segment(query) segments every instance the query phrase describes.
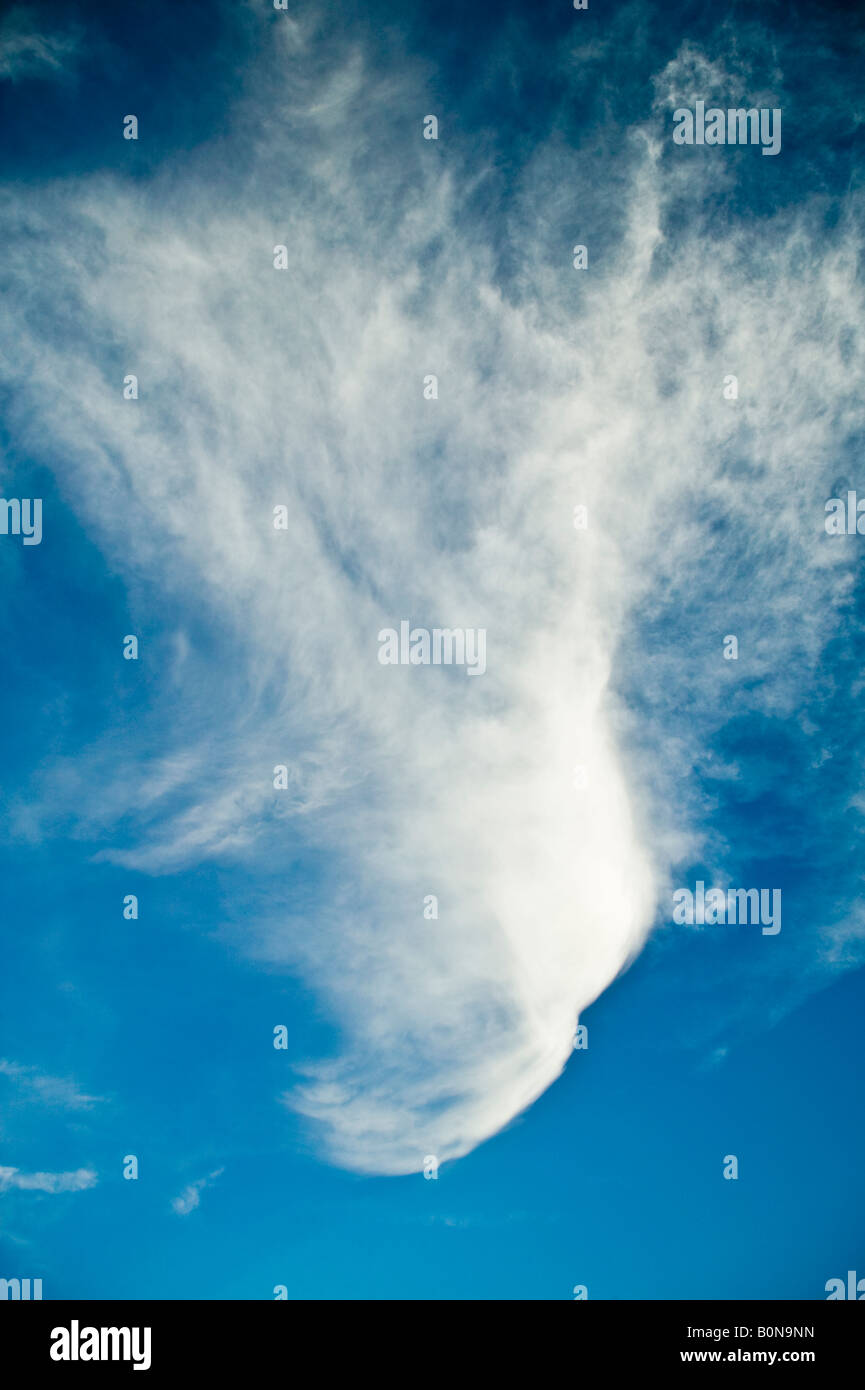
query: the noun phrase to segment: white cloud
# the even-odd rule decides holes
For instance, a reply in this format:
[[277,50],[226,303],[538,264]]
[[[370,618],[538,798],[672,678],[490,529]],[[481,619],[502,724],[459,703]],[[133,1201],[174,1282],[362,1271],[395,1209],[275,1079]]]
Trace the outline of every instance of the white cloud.
[[37,1068],[25,1066],[0,1058],[0,1075],[6,1076],[22,1090],[30,1093],[43,1103],[66,1109],[88,1109],[105,1098],[84,1093],[73,1079],[54,1077],[40,1072]]
[[[158,607],[192,605],[218,628],[228,656],[217,664],[185,647],[141,737],[141,778],[118,777],[115,740],[52,770],[50,793],[27,824],[32,835],[67,826],[110,843],[102,857],[147,872],[169,872],[204,858],[238,859],[262,873],[269,906],[242,915],[244,949],[302,972],[342,1028],[340,1056],[310,1067],[291,1102],[316,1121],[333,1160],[364,1171],[405,1172],[465,1153],[521,1112],[562,1072],[577,1017],[642,947],[672,859],[704,844],[706,808],[695,770],[712,735],[734,714],[766,709],[795,716],[801,675],[784,667],[791,650],[816,663],[850,581],[850,551],[820,545],[823,494],[815,470],[862,420],[860,381],[842,344],[861,341],[863,314],[851,233],[809,257],[810,211],[779,215],[768,230],[669,224],[668,208],[726,181],[725,167],[676,164],[654,125],[625,145],[606,240],[591,243],[588,273],[569,265],[590,175],[555,141],[534,155],[502,233],[519,267],[506,295],[497,277],[489,226],[466,213],[467,195],[488,177],[451,144],[423,142],[416,84],[370,72],[356,51],[328,73],[295,26],[276,70],[255,71],[227,147],[202,152],[179,190],[160,177],[145,191],[102,176],[26,190],[0,220],[18,276],[0,349],[17,391],[11,422],[23,446],[58,465],[60,487],[112,564],[127,576],[142,628]],[[380,667],[376,633],[406,617],[421,625],[486,627],[488,674]],[[699,610],[699,623],[651,651],[624,641],[635,613],[663,600]],[[307,847],[328,867],[325,899],[305,916],[277,875]],[[771,610],[753,636],[751,683],[734,683],[717,653],[734,611],[743,622]],[[652,718],[638,724],[610,688],[637,668]],[[719,517],[730,540],[729,588],[719,584],[711,562]],[[58,247],[50,286],[31,248]],[[272,792],[272,766],[290,765],[291,791]],[[125,372],[140,376],[140,401],[120,399]],[[272,530],[271,507],[288,504],[289,531]],[[182,1215],[200,1200],[194,1183],[172,1205]],[[425,373],[439,375],[440,400],[422,400]],[[739,375],[740,401],[722,399],[723,376]],[[272,270],[275,244],[290,247],[290,271]],[[590,530],[572,529],[574,504],[589,505]],[[421,917],[426,893],[440,896],[439,921]],[[589,789],[572,789],[573,764],[588,766]]]
[[171,1201],[172,1210],[179,1216],[185,1216],[200,1205],[200,1194],[206,1187],[210,1185],[223,1173],[224,1169],[220,1168],[204,1178],[199,1179],[185,1187],[182,1193]]
[[58,1173],[44,1172],[26,1173],[15,1167],[0,1166],[0,1193],[13,1189],[24,1191],[36,1191],[51,1194],[79,1191],[93,1187],[99,1181],[95,1171],[83,1168],[74,1171]]

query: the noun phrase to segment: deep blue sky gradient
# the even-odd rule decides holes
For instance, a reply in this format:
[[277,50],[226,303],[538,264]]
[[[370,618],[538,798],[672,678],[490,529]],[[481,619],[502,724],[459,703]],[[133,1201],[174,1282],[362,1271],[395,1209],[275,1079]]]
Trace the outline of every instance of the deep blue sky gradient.
[[[239,866],[220,863],[152,878],[94,860],[101,842],[66,822],[6,838],[0,856],[0,1055],[107,1098],[86,1111],[61,1110],[14,1098],[12,1080],[0,1074],[0,1162],[29,1171],[95,1168],[99,1185],[68,1196],[10,1192],[0,1198],[0,1275],[43,1277],[46,1297],[268,1299],[278,1283],[296,1298],[566,1298],[583,1282],[592,1298],[823,1298],[826,1279],[865,1269],[862,970],[824,978],[811,993],[796,925],[814,921],[830,898],[859,896],[858,850],[845,817],[846,765],[862,766],[862,722],[852,690],[862,650],[862,586],[839,635],[831,670],[802,680],[836,762],[822,786],[803,772],[796,729],[757,721],[725,729],[716,752],[772,765],[764,784],[718,784],[716,821],[731,844],[731,882],[783,885],[785,925],[777,941],[743,930],[730,948],[671,926],[663,912],[646,950],[585,1015],[591,1044],[523,1117],[438,1177],[358,1178],[322,1163],[311,1131],[276,1099],[293,1081],[289,1058],[327,1054],[339,1041],[332,1025],[293,974],[244,959],[235,948],[233,908],[254,890]],[[119,637],[138,631],[158,656],[162,631],[180,617],[202,647],[231,659],[230,641],[195,611],[140,614],[147,595],[114,572],[56,491],[45,461],[21,456],[4,435],[5,496],[41,496],[53,520],[40,547],[0,544],[4,802],[17,808],[63,773],[64,762],[111,733],[118,767],[162,696],[144,664],[118,662]],[[168,160],[182,180],[184,154],[219,134],[248,35],[215,4],[80,5],[40,4],[40,24],[76,18],[102,37],[74,80],[0,83],[1,167],[10,198],[17,183],[118,167],[142,181]],[[652,102],[648,81],[689,33],[698,44],[713,30],[705,4],[639,6],[594,1],[584,16],[563,3],[333,7],[323,32],[362,32],[387,54],[390,30],[430,64],[429,105],[465,137],[495,140],[497,174],[476,196],[507,285],[515,254],[506,232],[508,189],[571,95],[546,80],[544,46],[577,23],[644,28],[646,70],[614,65],[570,100],[572,125],[638,121]],[[785,50],[788,87],[782,157],[752,160],[729,199],[692,216],[754,219],[822,190],[829,236],[841,194],[859,185],[858,141],[839,116],[861,90],[862,19],[833,6],[730,5],[731,23],[761,20]],[[601,165],[584,175],[599,201],[582,207],[585,240],[599,240],[605,221],[603,181],[617,175]],[[279,877],[299,898],[315,897],[320,866],[300,850]],[[861,441],[842,441],[814,497],[861,470]],[[687,650],[689,614],[635,614],[624,644],[651,650],[653,622],[680,622]],[[178,1218],[169,1203],[188,1183],[225,1168],[190,1215]],[[499,79],[480,87],[472,80],[476,54],[497,46],[510,58]],[[116,139],[120,108],[146,121],[149,138],[131,149]],[[639,713],[639,681],[625,670],[615,696]],[[130,891],[141,895],[141,919],[124,922],[119,903]],[[269,1042],[274,1024],[289,1025],[290,1052],[274,1051]],[[75,333],[74,306],[58,306],[58,332]],[[122,1180],[125,1154],[139,1155],[140,1181]],[[739,1181],[721,1180],[723,1157],[739,1155]],[[678,866],[683,884],[709,871],[691,863]],[[753,961],[753,986],[730,1003]]]

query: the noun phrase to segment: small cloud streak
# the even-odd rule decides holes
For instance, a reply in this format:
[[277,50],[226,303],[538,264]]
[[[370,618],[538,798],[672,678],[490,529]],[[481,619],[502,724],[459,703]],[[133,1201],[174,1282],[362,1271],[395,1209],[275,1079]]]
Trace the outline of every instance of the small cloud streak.
[[73,1079],[55,1077],[41,1073],[36,1067],[25,1066],[0,1058],[0,1074],[8,1077],[24,1091],[30,1092],[41,1102],[66,1109],[77,1110],[89,1109],[93,1105],[104,1100],[104,1097],[83,1093]]
[[0,1166],[0,1195],[11,1189],[23,1191],[35,1191],[50,1194],[81,1191],[95,1186],[99,1177],[95,1171],[83,1168],[74,1171],[58,1173],[44,1172],[26,1173],[15,1167]]
[[172,1209],[178,1216],[186,1216],[200,1205],[200,1193],[222,1175],[224,1168],[219,1168],[204,1178],[199,1179],[188,1185],[179,1196],[173,1199],[171,1203]]

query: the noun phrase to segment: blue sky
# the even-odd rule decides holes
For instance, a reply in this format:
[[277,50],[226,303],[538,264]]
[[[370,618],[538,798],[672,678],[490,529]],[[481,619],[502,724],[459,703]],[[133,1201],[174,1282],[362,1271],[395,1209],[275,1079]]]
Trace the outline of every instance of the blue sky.
[[[0,18],[0,113],[5,124],[0,414],[3,497],[42,497],[42,543],[1,535],[4,748],[0,1024],[0,1277],[42,1277],[45,1298],[272,1298],[504,1298],[724,1298],[824,1298],[826,1280],[863,1267],[861,814],[862,537],[825,534],[825,501],[862,488],[861,22],[832,7],[592,4],[582,13],[558,4],[455,7],[152,5],[146,27],[128,6],[18,4]],[[782,151],[674,146],[671,113],[695,103],[782,109]],[[380,665],[377,632],[400,623],[486,630],[488,671]],[[782,889],[783,928],[674,926],[672,892],[696,884]],[[570,1050],[577,1019],[588,1027],[588,1050]],[[139,140],[121,138],[125,114],[138,114]],[[122,659],[124,635],[139,636],[139,660]],[[123,920],[124,895],[139,897],[139,919]],[[422,139],[426,114],[438,115],[439,140]],[[439,399],[423,399],[424,374],[437,374]],[[125,374],[139,377],[139,399],[123,400]]]

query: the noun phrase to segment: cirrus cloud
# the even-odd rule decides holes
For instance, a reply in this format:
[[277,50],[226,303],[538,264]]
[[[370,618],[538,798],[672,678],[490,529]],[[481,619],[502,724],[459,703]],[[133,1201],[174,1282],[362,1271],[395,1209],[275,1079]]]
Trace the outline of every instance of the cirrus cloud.
[[[591,176],[558,133],[527,158],[503,215],[512,267],[502,271],[494,228],[475,210],[495,170],[458,143],[424,143],[414,75],[378,69],[355,44],[325,60],[299,20],[272,37],[218,150],[199,150],[179,188],[169,170],[143,188],[100,174],[19,191],[0,213],[14,277],[0,345],[17,436],[38,460],[57,459],[58,486],[113,569],[127,577],[134,613],[172,618],[175,651],[140,734],[137,778],[117,777],[117,732],[51,769],[51,789],[18,816],[22,834],[71,833],[98,842],[100,859],[157,874],[213,859],[255,874],[254,910],[238,905],[235,939],[251,957],[301,973],[341,1030],[338,1056],[299,1064],[303,1080],[285,1098],[316,1124],[330,1158],[360,1171],[398,1173],[464,1154],[517,1116],[563,1071],[577,1018],[642,948],[674,864],[703,851],[722,857],[702,768],[722,730],[739,715],[795,719],[808,680],[847,609],[853,555],[821,545],[822,505],[834,450],[861,427],[861,302],[854,227],[844,216],[818,259],[819,208],[778,213],[763,234],[676,211],[730,185],[729,166],[675,162],[659,116],[605,134],[622,163],[585,275],[570,268],[575,198],[591,196]],[[377,632],[405,618],[419,625],[487,629],[487,674],[378,665]],[[704,654],[735,623],[754,628],[748,680],[737,684]],[[280,871],[307,853],[325,866],[315,903],[301,906]],[[49,284],[30,253],[59,224],[66,232]],[[192,621],[208,623],[217,655],[189,649]],[[118,383],[134,369],[141,399],[124,402]],[[720,391],[732,370],[742,385],[735,406]],[[273,765],[289,767],[289,790],[273,792]],[[849,939],[842,905],[824,927]],[[174,1201],[181,1214],[198,1204],[196,1184]],[[274,245],[289,247],[289,271],[273,270]],[[423,399],[424,374],[439,376],[439,400]],[[589,530],[574,531],[574,505],[588,506]],[[720,578],[711,556],[721,533],[727,559]],[[675,627],[654,629],[652,613],[674,610]],[[272,528],[274,505],[287,506],[288,530]],[[423,898],[438,895],[439,918],[424,920]]]

